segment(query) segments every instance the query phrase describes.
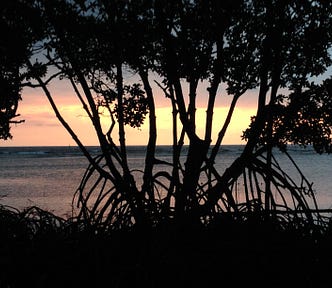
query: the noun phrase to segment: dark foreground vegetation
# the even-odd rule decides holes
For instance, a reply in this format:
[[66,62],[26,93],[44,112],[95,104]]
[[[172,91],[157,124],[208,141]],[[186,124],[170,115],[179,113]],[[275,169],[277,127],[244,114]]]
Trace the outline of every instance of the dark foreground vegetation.
[[223,214],[208,225],[204,225],[179,227],[173,223],[161,223],[155,227],[115,231],[108,232],[87,226],[73,219],[64,220],[36,207],[32,207],[20,212],[14,209],[2,206],[0,214],[1,244],[0,287],[331,287],[332,243],[331,221],[327,217],[324,225],[313,225],[300,221],[284,222],[281,217],[252,214]]

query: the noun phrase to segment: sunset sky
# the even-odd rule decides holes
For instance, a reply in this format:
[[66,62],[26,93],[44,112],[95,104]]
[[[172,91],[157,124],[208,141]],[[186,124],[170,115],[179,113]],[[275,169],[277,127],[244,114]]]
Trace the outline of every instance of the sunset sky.
[[[20,103],[18,113],[22,115],[17,119],[24,119],[25,123],[13,125],[11,131],[14,138],[6,141],[0,140],[0,146],[61,146],[76,145],[72,138],[65,129],[61,125],[55,115],[46,97],[43,93],[41,89],[36,89],[26,88],[21,95],[23,99]],[[71,87],[68,87],[65,81],[57,81],[49,86],[49,88],[59,109],[65,120],[69,123],[84,145],[98,145],[98,144],[92,124],[84,112],[81,104],[76,97]],[[239,100],[227,133],[224,139],[224,144],[245,144],[241,139],[242,131],[247,128],[250,122],[250,117],[255,115],[257,106],[257,97],[258,91],[252,90],[243,95]],[[158,133],[157,144],[162,145],[167,145],[172,144],[172,138],[171,121],[172,117],[170,100],[166,98],[161,90],[155,85],[153,88],[157,112],[157,125]],[[213,141],[215,141],[223,121],[226,116],[231,98],[221,87],[216,100],[213,127]],[[197,106],[197,131],[199,135],[203,137],[204,133],[207,95],[206,86],[202,85],[197,92],[198,97]],[[126,139],[128,145],[146,145],[148,137],[148,127],[147,122],[139,129],[135,129],[128,127],[126,130]],[[332,67],[322,76],[317,78],[319,82],[323,79],[332,76]],[[118,136],[114,132],[114,141],[118,141]],[[107,118],[103,122],[107,125]]]
[[[18,113],[21,115],[20,119],[24,119],[25,123],[12,126],[13,139],[0,142],[0,146],[47,146],[58,145],[63,146],[72,145],[76,145],[66,130],[62,127],[51,108],[43,92],[39,89],[29,89],[23,91],[23,99],[20,104]],[[65,86],[63,82],[57,82],[56,84],[49,87],[62,115],[79,136],[84,145],[98,145],[92,125],[82,109],[72,90]],[[242,143],[241,136],[242,132],[248,125],[250,121],[250,116],[254,115],[256,110],[256,103],[255,98],[258,92],[250,91],[240,99],[227,134],[224,141],[225,144],[238,144]],[[171,106],[169,100],[164,97],[162,92],[159,88],[155,87],[154,92],[156,96],[158,137],[157,144],[162,145],[171,144],[172,139],[171,124]],[[221,90],[216,101],[216,107],[214,115],[214,135],[213,139],[214,141],[228,110],[227,108],[231,97]],[[126,139],[128,145],[144,145],[147,143],[148,125],[144,124],[140,129],[126,128]],[[197,130],[199,135],[203,137],[205,123],[207,91],[205,86],[198,91],[200,95],[198,102],[197,117]],[[117,141],[117,135],[114,133],[114,140]]]

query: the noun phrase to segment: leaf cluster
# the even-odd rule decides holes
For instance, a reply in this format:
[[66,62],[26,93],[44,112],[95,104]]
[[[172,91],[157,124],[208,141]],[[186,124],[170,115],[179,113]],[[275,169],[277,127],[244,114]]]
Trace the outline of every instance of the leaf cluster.
[[[273,126],[272,139],[269,139],[268,131],[266,122],[258,141],[259,145],[263,146],[269,143],[282,149],[286,149],[287,144],[291,144],[303,146],[311,145],[318,153],[322,153],[326,152],[331,153],[332,149],[332,79],[330,78],[325,80],[320,84],[311,83],[305,91],[301,92],[295,92],[291,93],[287,96],[283,95],[278,95],[278,102],[274,105],[267,106],[264,112],[267,120],[268,115],[273,115]],[[243,138],[248,139],[252,136],[252,127],[257,119],[253,117],[251,125],[243,134]]]
[[[133,128],[139,128],[144,122],[145,117],[148,112],[148,108],[147,101],[144,90],[143,91],[140,84],[136,83],[132,85],[128,85],[124,86],[124,93],[123,106],[124,124],[128,125]],[[119,116],[119,112],[118,105],[115,105],[115,110],[117,119]]]
[[19,1],[2,1],[0,4],[0,32],[2,36],[0,40],[0,139],[8,139],[12,138],[10,131],[10,124],[22,122],[22,120],[18,121],[13,119],[18,116],[16,112],[17,111],[18,103],[21,99],[22,82],[28,73],[27,71],[23,72],[21,70],[25,65],[25,60],[33,54],[33,44],[39,40],[42,34],[39,23],[36,10],[30,6],[29,1],[21,0]]

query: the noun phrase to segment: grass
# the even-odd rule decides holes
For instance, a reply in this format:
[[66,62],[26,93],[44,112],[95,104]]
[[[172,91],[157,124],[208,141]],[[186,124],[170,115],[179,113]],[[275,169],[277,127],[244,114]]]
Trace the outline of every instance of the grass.
[[332,242],[331,223],[327,220],[324,226],[313,226],[306,223],[286,222],[281,218],[273,217],[265,218],[258,215],[221,215],[210,224],[193,227],[187,226],[180,227],[174,223],[164,223],[152,228],[120,230],[116,231],[92,229],[74,219],[62,219],[37,207],[33,207],[20,211],[10,207],[0,206],[0,229],[1,233],[0,260],[0,287],[222,287],[331,287],[332,280],[329,272],[332,265]]

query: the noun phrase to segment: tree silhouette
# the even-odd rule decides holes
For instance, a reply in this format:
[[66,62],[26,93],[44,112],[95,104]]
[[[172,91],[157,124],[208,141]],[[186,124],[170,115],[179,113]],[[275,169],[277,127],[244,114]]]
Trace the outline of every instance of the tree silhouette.
[[[330,80],[317,84],[310,83],[310,77],[322,75],[331,64],[329,50],[331,46],[331,3],[327,1],[239,1],[163,1],[159,0],[117,1],[88,1],[44,0],[31,2],[12,1],[32,11],[16,29],[27,39],[19,44],[21,57],[13,57],[1,70],[16,69],[16,74],[10,70],[1,80],[13,84],[1,104],[1,126],[2,138],[9,138],[9,123],[15,115],[20,90],[23,86],[38,87],[43,90],[58,118],[88,159],[90,164],[75,195],[75,202],[81,207],[77,217],[92,225],[103,225],[108,229],[136,226],[144,227],[170,221],[187,225],[209,222],[225,213],[239,214],[253,212],[273,215],[294,210],[299,213],[290,213],[282,217],[299,217],[311,221],[319,220],[319,213],[314,217],[309,209],[316,205],[311,186],[301,173],[302,181],[298,184],[285,174],[273,154],[273,148],[278,147],[288,155],[286,147],[289,143],[305,145],[312,144],[318,152],[331,151],[331,90]],[[89,152],[63,117],[55,103],[47,84],[57,78],[69,82],[94,128],[101,150],[101,155],[94,158]],[[257,112],[250,126],[243,135],[247,142],[241,155],[221,174],[215,169],[215,161],[239,98],[244,97],[249,90],[257,91]],[[172,122],[173,156],[170,162],[161,161],[156,153],[157,127],[155,101],[156,86],[163,92],[173,110]],[[149,135],[140,186],[128,162],[125,126],[140,127],[145,120],[149,123]],[[225,122],[221,124],[217,137],[213,140],[212,123],[219,121],[214,114],[216,97],[232,99]],[[203,96],[207,98],[204,135],[200,136],[196,129],[197,121],[196,114],[198,99]],[[8,26],[13,19],[5,6],[2,21]],[[243,184],[243,200],[238,200],[236,185],[240,180]],[[109,117],[108,128],[101,123],[100,111]],[[8,57],[10,49],[3,43],[2,57]],[[226,88],[226,95],[220,95],[220,87]],[[207,87],[206,95],[201,95],[201,87]],[[19,69],[21,77],[16,78]],[[275,194],[282,196],[277,200]],[[14,11],[22,9],[13,7]]]
[[20,115],[17,115],[18,102],[21,100],[22,81],[27,77],[29,77],[27,73],[21,71],[27,58],[32,56],[31,45],[41,33],[34,22],[35,10],[23,1],[14,1],[9,3],[4,2],[0,4],[1,17],[0,24],[1,34],[5,36],[1,38],[0,43],[1,58],[0,59],[0,92],[1,96],[0,101],[0,138],[5,140],[12,137],[10,133],[10,125],[14,123],[20,123],[24,120],[13,120]]

